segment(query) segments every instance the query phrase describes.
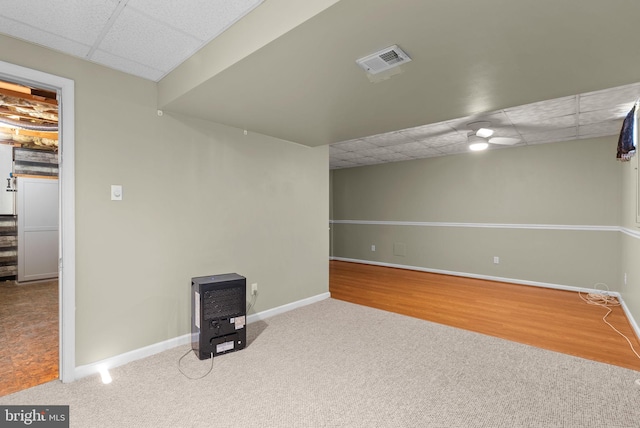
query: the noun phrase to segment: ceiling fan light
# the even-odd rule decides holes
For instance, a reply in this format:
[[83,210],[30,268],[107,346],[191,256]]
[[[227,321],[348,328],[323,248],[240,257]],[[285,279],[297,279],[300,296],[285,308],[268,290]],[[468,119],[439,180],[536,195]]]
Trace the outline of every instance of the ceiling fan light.
[[504,145],[509,146],[514,145],[520,142],[520,138],[510,137],[494,137],[490,139],[489,138],[489,142],[493,144]]
[[479,143],[474,143],[469,145],[469,149],[473,151],[480,151],[484,150],[488,148],[488,143],[484,142],[477,142]]
[[491,129],[487,128],[481,128],[476,131],[476,136],[483,138],[487,138],[492,136],[494,133],[495,132]]

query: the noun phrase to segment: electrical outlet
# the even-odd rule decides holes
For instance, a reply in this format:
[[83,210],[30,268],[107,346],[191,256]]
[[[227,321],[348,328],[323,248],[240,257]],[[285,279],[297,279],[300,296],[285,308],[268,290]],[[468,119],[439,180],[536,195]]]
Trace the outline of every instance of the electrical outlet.
[[251,286],[251,293],[252,295],[256,295],[258,291],[258,284],[256,283],[252,283]]
[[624,285],[628,284],[627,283],[627,273],[624,273]]
[[374,252],[376,251],[376,247],[375,245],[371,245],[371,251]]
[[500,258],[498,256],[494,256],[493,259],[493,263],[495,264],[499,264],[500,262]]

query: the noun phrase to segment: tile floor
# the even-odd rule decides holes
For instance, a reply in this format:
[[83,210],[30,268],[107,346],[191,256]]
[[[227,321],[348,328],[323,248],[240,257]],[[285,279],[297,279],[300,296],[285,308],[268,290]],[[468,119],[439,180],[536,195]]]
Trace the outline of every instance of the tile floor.
[[58,378],[59,343],[58,280],[18,285],[13,281],[0,281],[0,396],[5,395]]

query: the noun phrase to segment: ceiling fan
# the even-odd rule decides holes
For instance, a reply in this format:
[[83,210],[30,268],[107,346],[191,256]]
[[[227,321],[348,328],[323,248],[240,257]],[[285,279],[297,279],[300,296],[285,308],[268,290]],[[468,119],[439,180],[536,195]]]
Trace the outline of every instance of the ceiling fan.
[[521,141],[519,138],[513,137],[508,137],[494,136],[495,131],[491,127],[491,122],[487,121],[477,121],[466,124],[466,129],[468,130],[467,137],[469,145],[469,149],[473,151],[479,151],[487,149],[490,144],[509,146],[515,145]]

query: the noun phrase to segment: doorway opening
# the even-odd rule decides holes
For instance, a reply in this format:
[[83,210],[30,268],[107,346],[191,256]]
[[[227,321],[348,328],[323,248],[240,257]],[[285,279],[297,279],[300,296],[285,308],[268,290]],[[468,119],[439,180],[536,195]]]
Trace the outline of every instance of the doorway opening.
[[[74,150],[74,84],[72,80],[36,70],[0,61],[0,80],[49,91],[55,94],[59,104],[59,137],[58,160],[59,164],[58,207],[58,257],[57,264],[58,278],[57,293],[53,293],[53,298],[57,297],[58,307],[57,321],[58,327],[58,373],[56,377],[65,382],[72,382],[75,378],[75,216],[75,187]],[[32,285],[47,288],[47,281]],[[30,322],[38,322],[37,317]]]

